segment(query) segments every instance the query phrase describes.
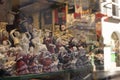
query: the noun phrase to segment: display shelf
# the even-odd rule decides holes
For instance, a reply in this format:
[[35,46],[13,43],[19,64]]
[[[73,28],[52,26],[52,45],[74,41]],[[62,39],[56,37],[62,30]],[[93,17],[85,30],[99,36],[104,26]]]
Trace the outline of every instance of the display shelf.
[[[0,78],[0,80],[27,80],[34,79],[38,79],[43,80],[41,79],[46,79],[58,77],[62,78],[60,77],[64,78],[61,80],[70,80],[71,74],[80,73],[82,74],[86,72],[86,75],[85,73],[86,77],[88,74],[92,73],[92,69],[91,66],[85,66],[84,68],[78,69],[73,69],[63,70],[55,72],[42,73],[38,74],[28,74],[19,76],[5,77]],[[89,68],[89,72],[88,70]],[[84,77],[85,77],[85,76],[84,76]]]
[[19,76],[5,77],[0,78],[0,80],[24,80],[31,79],[35,79],[48,78],[55,76],[61,75],[65,75],[70,73],[72,71],[70,70],[61,70],[63,71],[51,72],[47,73],[35,74],[28,74]]
[[53,72],[46,73],[36,74],[31,74],[20,76],[21,78],[21,80],[28,79],[36,78],[34,79],[38,78],[36,79],[43,78],[49,78],[55,76],[62,75],[60,74],[64,75],[62,74],[67,74],[71,71],[65,70],[61,71]]
[[13,77],[1,77],[0,80],[21,80],[20,76],[15,76]]

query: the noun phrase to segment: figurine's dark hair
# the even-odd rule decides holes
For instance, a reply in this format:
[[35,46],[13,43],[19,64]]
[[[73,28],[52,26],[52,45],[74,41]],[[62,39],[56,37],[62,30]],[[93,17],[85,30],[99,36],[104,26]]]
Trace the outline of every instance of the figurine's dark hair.
[[62,29],[62,25],[66,25],[64,24],[60,24],[59,29],[60,31],[64,31]]

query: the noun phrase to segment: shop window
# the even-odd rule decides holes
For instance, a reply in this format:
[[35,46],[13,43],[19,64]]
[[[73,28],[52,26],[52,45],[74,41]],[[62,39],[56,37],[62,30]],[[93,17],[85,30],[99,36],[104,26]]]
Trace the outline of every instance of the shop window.
[[111,17],[111,16],[116,19],[120,19],[120,14],[119,16],[120,11],[119,7],[120,9],[120,5],[119,2],[120,0],[114,0],[109,1],[107,0],[103,0],[103,2],[101,4],[101,13],[105,14]]
[[112,5],[112,15],[115,16],[119,16],[119,6],[117,5],[119,5],[117,1],[118,0],[112,0],[113,4]]

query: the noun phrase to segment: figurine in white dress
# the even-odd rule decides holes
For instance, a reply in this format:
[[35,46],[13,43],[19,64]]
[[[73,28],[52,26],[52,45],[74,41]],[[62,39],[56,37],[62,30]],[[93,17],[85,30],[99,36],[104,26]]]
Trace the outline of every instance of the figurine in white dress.
[[41,30],[36,30],[34,31],[33,32],[33,39],[31,40],[34,47],[34,53],[36,54],[40,53],[40,51],[44,48],[46,48],[46,45],[42,44],[41,39],[40,41],[41,34]]
[[6,52],[10,49],[11,43],[9,40],[4,40],[2,46],[5,48]]
[[21,37],[20,43],[22,48],[25,53],[29,53],[28,49],[29,51],[29,47],[31,36],[29,33],[30,32],[27,32],[22,34],[22,39]]

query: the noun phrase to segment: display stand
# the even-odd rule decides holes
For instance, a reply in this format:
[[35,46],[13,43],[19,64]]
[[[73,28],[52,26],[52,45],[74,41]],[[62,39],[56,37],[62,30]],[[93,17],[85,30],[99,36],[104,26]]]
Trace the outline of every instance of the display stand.
[[4,77],[0,78],[0,80],[29,80],[33,79],[44,80],[49,80],[50,79],[51,80],[52,77],[52,80],[56,79],[54,80],[56,80],[57,77],[59,80],[71,80],[72,73],[73,74],[77,76],[73,76],[76,77],[78,76],[75,74],[79,74],[79,77],[80,75],[83,79],[86,78],[93,78],[91,77],[92,75],[92,66],[91,65],[87,65],[87,66],[82,67],[84,68],[78,69],[65,70],[54,72],[45,73],[37,74],[31,74],[18,76],[6,77]]

